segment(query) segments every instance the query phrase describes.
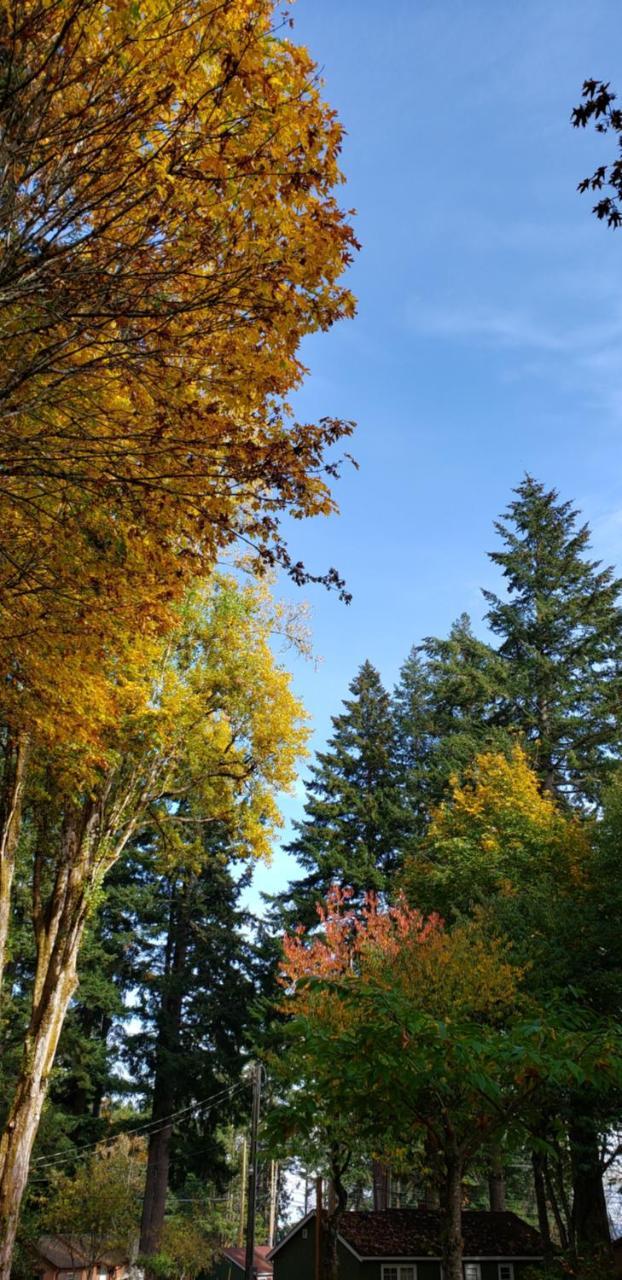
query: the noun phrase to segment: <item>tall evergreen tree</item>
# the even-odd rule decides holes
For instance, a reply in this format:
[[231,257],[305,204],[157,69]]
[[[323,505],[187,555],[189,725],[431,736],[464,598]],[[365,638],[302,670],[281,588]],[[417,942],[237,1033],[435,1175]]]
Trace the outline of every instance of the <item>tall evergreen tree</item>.
[[430,636],[412,649],[401,669],[392,702],[396,734],[398,769],[408,827],[409,846],[423,834],[431,811],[446,795],[452,775],[463,772],[478,751],[485,749],[505,750],[509,744],[509,736],[495,721],[505,677],[505,665],[491,646],[474,635],[468,615],[462,614],[453,625],[446,640]]
[[189,1112],[181,1126],[173,1125],[170,1115],[239,1083],[250,1040],[251,1007],[256,996],[259,966],[249,930],[251,919],[239,901],[250,877],[235,875],[227,832],[209,823],[200,831],[190,822],[187,831],[187,865],[168,868],[166,852],[157,835],[131,856],[143,862],[143,896],[136,919],[135,991],[132,1012],[141,1025],[125,1029],[123,1056],[136,1090],[148,1098],[154,1128],[149,1137],[145,1195],[142,1218],[140,1250],[145,1256],[159,1253],[169,1190],[180,1191],[188,1179],[222,1188],[228,1177],[222,1135],[223,1124],[247,1109],[247,1096],[223,1094],[216,1107]]
[[507,589],[506,599],[486,590],[488,626],[500,642],[498,651],[507,668],[497,721],[522,731],[533,764],[545,788],[578,804],[599,802],[604,784],[622,750],[622,611],[620,604],[622,581],[614,576],[614,571],[589,558],[590,532],[587,524],[578,524],[579,513],[570,502],[560,501],[557,492],[527,476],[515,491],[516,496],[496,526],[504,547],[489,554],[492,561],[502,569]]
[[324,751],[318,752],[308,780],[304,819],[296,825],[296,835],[286,850],[296,857],[308,875],[292,884],[288,892],[275,899],[274,915],[286,926],[298,921],[310,925],[316,920],[315,905],[334,881],[351,887],[358,897],[369,891],[385,892],[399,863],[403,841],[403,813],[395,756],[395,733],[390,700],[376,669],[366,660],[349,687],[350,697],[345,700],[343,712],[332,718],[333,732]]

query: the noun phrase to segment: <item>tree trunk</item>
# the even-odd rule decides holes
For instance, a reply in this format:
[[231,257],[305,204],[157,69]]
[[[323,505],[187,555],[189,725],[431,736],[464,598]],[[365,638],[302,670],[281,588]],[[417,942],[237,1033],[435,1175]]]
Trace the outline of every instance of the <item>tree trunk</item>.
[[0,796],[0,1002],[2,995],[2,984],[7,955],[7,945],[11,913],[11,897],[15,863],[15,854],[21,826],[22,804],[29,745],[27,735],[21,734],[14,738],[9,736],[5,745],[2,790]]
[[424,1149],[425,1155],[425,1165],[428,1172],[424,1188],[423,1209],[437,1211],[441,1208],[441,1195],[440,1190],[443,1179],[442,1164],[439,1149],[437,1136],[431,1132],[427,1132],[425,1139]]
[[170,1148],[173,1124],[169,1123],[150,1136],[148,1150],[148,1159],[141,1225],[139,1253],[147,1258],[158,1253],[164,1220],[169,1178],[170,1158]]
[[539,1151],[533,1151],[532,1156],[532,1164],[534,1180],[534,1187],[538,1218],[539,1229],[543,1244],[543,1254],[545,1263],[552,1261],[554,1252],[550,1231],[544,1171],[544,1155]]
[[[31,1156],[61,1031],[70,1001],[77,985],[77,962],[84,928],[97,884],[123,848],[126,836],[113,848],[102,854],[102,842],[105,836],[101,798],[92,793],[82,804],[66,804],[58,848],[52,852],[40,843],[35,851],[33,873],[33,925],[36,943],[36,961],[33,985],[30,1022],[25,1036],[21,1067],[4,1131],[0,1140],[0,1280],[9,1280],[20,1207],[27,1181]],[[51,861],[55,871],[53,886],[44,901],[42,887]]]
[[343,1160],[343,1154],[337,1145],[331,1150],[331,1179],[328,1210],[325,1221],[324,1242],[324,1258],[323,1277],[327,1280],[338,1280],[339,1272],[338,1242],[339,1228],[341,1219],[346,1210],[348,1197],[342,1179],[350,1162],[350,1156],[348,1152]]
[[374,1211],[382,1211],[387,1209],[388,1203],[389,1172],[387,1166],[381,1161],[374,1159],[372,1163],[373,1193],[373,1203]]
[[445,1175],[442,1200],[443,1216],[442,1226],[443,1268],[444,1280],[463,1280],[462,1200],[463,1161],[455,1141],[451,1137],[445,1152]]
[[156,1049],[156,1057],[151,1118],[153,1123],[161,1121],[163,1126],[149,1136],[147,1169],[140,1235],[140,1254],[146,1258],[158,1254],[164,1221],[169,1178],[172,1125],[163,1122],[174,1111],[177,1100],[177,1077],[175,1062],[180,1050],[180,1043],[185,972],[188,942],[188,920],[191,902],[191,891],[188,885],[181,887],[172,885],[164,970],[164,986],[161,1002]]
[[488,1177],[489,1199],[489,1207],[492,1212],[503,1212],[506,1208],[506,1191],[504,1170],[499,1152],[495,1152],[490,1162]]
[[35,910],[35,928],[37,951],[31,1018],[25,1038],[21,1069],[5,1128],[0,1143],[0,1280],[9,1280],[20,1207],[28,1176],[31,1155],[59,1039],[68,1006],[77,983],[77,958],[88,910],[88,891],[81,854],[83,843],[88,833],[88,811],[75,814],[65,825],[63,836],[63,858],[60,863],[54,887],[45,911]]
[[578,1256],[598,1254],[611,1254],[611,1238],[602,1177],[602,1169],[597,1130],[590,1116],[576,1111],[572,1118],[568,1130],[570,1144],[573,1190],[572,1219],[573,1235]]
[[560,1245],[563,1251],[567,1251],[570,1247],[570,1241],[567,1226],[564,1220],[557,1194],[550,1171],[550,1163],[547,1156],[545,1157],[543,1167],[548,1202],[552,1211],[559,1239]]
[[436,1185],[430,1183],[426,1184],[423,1205],[424,1209],[434,1211],[440,1210],[441,1202],[440,1190]]

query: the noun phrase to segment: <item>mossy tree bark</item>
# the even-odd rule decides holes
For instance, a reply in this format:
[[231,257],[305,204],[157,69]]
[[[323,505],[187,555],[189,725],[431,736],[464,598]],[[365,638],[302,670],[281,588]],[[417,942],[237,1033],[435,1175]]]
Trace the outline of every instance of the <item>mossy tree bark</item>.
[[22,1200],[28,1177],[31,1157],[58,1043],[68,1007],[77,985],[77,964],[83,932],[94,897],[105,874],[118,858],[142,817],[150,789],[142,775],[130,772],[127,778],[112,772],[82,802],[50,802],[48,812],[41,812],[33,865],[32,910],[36,955],[30,1018],[24,1042],[21,1065],[4,1131],[0,1139],[0,1280],[10,1280],[12,1257]]
[[2,985],[7,956],[7,946],[11,913],[11,897],[15,866],[15,856],[21,825],[23,798],[29,748],[29,742],[27,734],[14,735],[7,731],[3,754],[2,786],[0,793],[0,1002],[2,994]]

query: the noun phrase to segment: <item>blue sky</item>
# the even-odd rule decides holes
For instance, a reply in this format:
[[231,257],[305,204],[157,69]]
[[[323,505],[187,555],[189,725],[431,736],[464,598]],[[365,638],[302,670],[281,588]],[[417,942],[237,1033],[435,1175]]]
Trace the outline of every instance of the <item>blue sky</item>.
[[[595,553],[622,567],[622,231],[610,232],[590,215],[591,198],[576,194],[577,181],[614,153],[615,140],[572,129],[569,120],[585,77],[608,79],[622,91],[622,14],[618,3],[594,0],[451,0],[296,0],[294,38],[307,45],[324,71],[325,93],[346,127],[344,204],[357,208],[356,228],[363,247],[349,278],[360,304],[357,319],[307,342],[302,355],[311,373],[295,404],[298,416],[311,420],[328,413],[358,420],[353,450],[361,466],[337,485],[341,516],[291,528],[292,550],[314,569],[338,565],[354,595],[349,609],[317,588],[309,594],[318,668],[295,662],[295,682],[313,719],[315,746],[321,746],[358,665],[368,657],[391,685],[410,646],[426,634],[443,633],[463,609],[481,619],[480,586],[496,583],[485,552],[496,544],[491,527],[525,470],[577,501],[592,526]],[[277,849],[271,869],[257,869],[256,890],[281,886],[293,868]],[[303,789],[284,805],[289,818],[301,812]]]

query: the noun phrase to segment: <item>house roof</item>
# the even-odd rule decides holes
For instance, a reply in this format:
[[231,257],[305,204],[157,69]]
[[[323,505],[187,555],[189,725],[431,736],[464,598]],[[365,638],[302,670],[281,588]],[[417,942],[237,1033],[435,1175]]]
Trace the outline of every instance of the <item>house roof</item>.
[[[346,1212],[341,1219],[339,1233],[341,1240],[359,1259],[402,1258],[440,1258],[442,1215],[440,1211],[412,1209],[382,1211]],[[542,1241],[537,1231],[512,1212],[462,1211],[462,1227],[465,1259],[494,1258],[540,1258],[542,1254]],[[308,1215],[272,1252],[272,1257],[300,1227],[314,1215]]]
[[67,1242],[57,1237],[48,1235],[39,1238],[36,1247],[37,1253],[56,1268],[71,1270],[85,1266],[84,1257],[74,1242]]
[[[253,1264],[259,1276],[272,1276],[272,1263],[267,1259],[270,1252],[270,1246],[255,1246]],[[223,1253],[224,1257],[238,1266],[244,1272],[246,1260],[246,1253],[245,1248],[236,1247],[224,1248]]]
[[124,1265],[128,1260],[127,1254],[122,1250],[105,1246],[99,1251],[94,1263],[91,1261],[92,1245],[87,1241],[76,1238],[68,1238],[49,1235],[38,1238],[35,1252],[58,1270],[81,1270],[97,1264],[112,1267]]

